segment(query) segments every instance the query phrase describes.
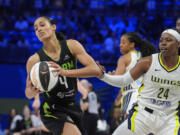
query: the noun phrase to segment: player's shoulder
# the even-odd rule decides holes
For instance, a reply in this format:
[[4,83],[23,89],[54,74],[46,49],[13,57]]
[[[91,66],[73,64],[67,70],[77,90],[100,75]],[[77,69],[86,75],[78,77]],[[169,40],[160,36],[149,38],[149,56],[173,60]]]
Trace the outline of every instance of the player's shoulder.
[[76,46],[81,45],[80,42],[74,39],[69,39],[67,40],[66,41],[68,46]]
[[147,56],[142,58],[138,61],[141,62],[148,64],[151,64],[152,60],[152,56]]
[[121,56],[118,60],[119,63],[123,63],[122,62],[126,64],[126,65],[130,65],[129,64],[131,61],[131,54],[129,53],[126,54]]
[[28,58],[27,64],[29,61],[30,63],[35,62],[36,62],[40,61],[39,57],[40,56],[36,53],[34,54]]
[[152,63],[152,56],[146,56],[148,57],[144,57],[139,60],[137,64],[138,65],[140,65],[138,66],[143,68],[141,69],[145,69],[143,70],[148,71]]
[[66,39],[68,47],[72,53],[72,54],[76,54],[77,52],[81,52],[85,49],[84,48],[80,42],[76,40],[72,39],[68,39],[67,41]]

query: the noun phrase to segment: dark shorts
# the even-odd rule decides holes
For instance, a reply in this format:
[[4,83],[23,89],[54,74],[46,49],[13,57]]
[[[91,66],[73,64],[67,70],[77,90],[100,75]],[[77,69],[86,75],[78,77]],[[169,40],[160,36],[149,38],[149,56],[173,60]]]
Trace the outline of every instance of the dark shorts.
[[64,123],[67,122],[71,123],[77,126],[81,132],[82,135],[85,135],[85,131],[82,125],[82,120],[83,114],[79,106],[78,105],[68,106],[65,107],[65,106],[56,105],[52,107],[56,109],[52,109],[50,114],[48,115],[43,115],[41,112],[41,118],[46,128],[50,130],[53,134],[54,135],[61,135],[61,134],[63,131]]
[[41,134],[39,135],[53,135],[53,133],[49,132],[41,131]]

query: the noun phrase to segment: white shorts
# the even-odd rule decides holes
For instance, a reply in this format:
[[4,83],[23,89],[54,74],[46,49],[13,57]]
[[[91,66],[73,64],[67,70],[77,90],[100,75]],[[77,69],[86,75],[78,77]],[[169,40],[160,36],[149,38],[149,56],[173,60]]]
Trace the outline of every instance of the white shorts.
[[122,123],[114,132],[113,135],[149,135],[147,134],[152,133],[155,135],[180,135],[180,120],[178,114],[177,116],[178,111],[175,111],[169,114],[164,114],[153,111],[153,112],[150,110],[136,106],[135,108],[131,110],[127,120]]

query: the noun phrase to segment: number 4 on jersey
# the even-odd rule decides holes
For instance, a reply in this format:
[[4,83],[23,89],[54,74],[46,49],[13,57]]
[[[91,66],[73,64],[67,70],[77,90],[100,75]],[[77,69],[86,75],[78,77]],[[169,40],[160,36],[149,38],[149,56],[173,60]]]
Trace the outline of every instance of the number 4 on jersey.
[[68,87],[67,80],[66,76],[61,76],[63,77],[60,76],[59,78],[60,84],[65,85],[66,90]]

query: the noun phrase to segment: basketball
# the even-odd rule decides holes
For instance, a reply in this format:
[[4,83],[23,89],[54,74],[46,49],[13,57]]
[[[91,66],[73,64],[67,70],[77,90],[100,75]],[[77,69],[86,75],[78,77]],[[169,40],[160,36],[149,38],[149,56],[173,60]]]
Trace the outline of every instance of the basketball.
[[33,66],[30,72],[30,80],[31,80],[33,85],[40,89],[43,92],[48,92],[52,90],[56,85],[58,81],[58,76],[54,76],[56,75],[56,72],[52,72],[53,67],[49,67],[48,62],[46,61],[41,61],[43,62],[39,62],[34,65]]

